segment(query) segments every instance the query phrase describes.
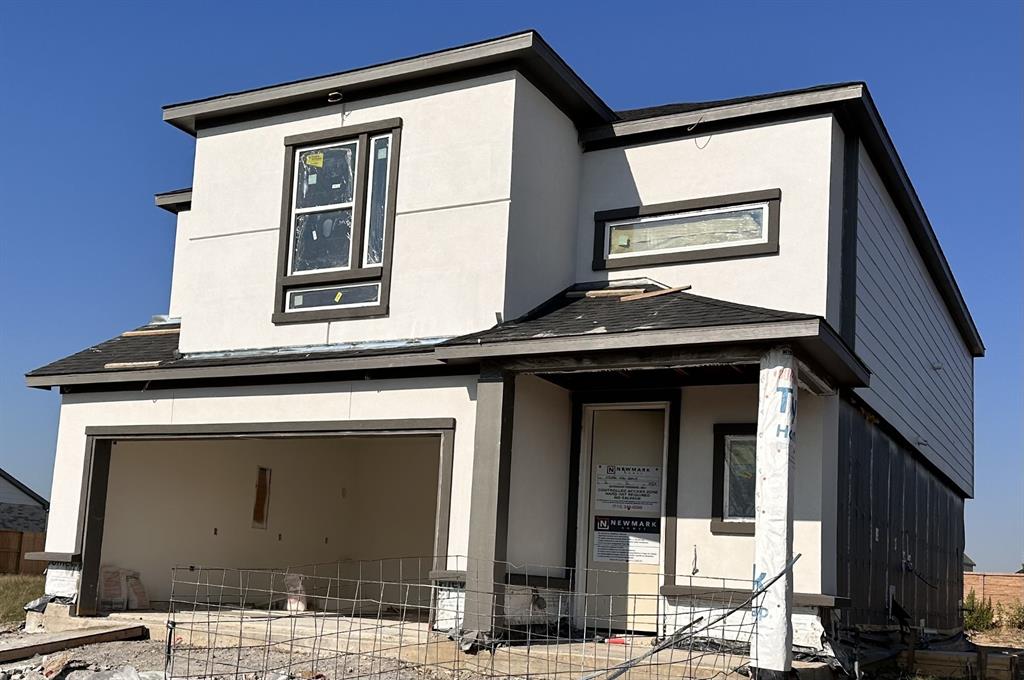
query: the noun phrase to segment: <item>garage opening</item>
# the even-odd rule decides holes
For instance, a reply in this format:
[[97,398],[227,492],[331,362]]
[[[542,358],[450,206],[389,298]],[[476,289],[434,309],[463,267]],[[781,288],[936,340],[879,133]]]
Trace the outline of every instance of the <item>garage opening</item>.
[[[244,569],[280,569],[327,563],[414,558],[396,561],[402,569],[423,572],[405,576],[427,581],[437,547],[439,484],[441,476],[441,434],[392,435],[377,434],[353,436],[206,439],[116,440],[111,444],[100,557],[99,608],[117,608],[122,603],[104,601],[103,574],[111,574],[111,567],[137,574],[148,596],[150,608],[165,609],[171,597],[171,573],[174,566],[200,565]],[[446,534],[447,508],[442,521]]]

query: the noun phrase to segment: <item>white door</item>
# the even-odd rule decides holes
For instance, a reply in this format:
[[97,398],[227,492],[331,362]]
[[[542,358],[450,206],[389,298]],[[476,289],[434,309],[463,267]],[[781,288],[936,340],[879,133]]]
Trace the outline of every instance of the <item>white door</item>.
[[585,552],[577,562],[585,566],[582,601],[576,612],[585,620],[585,626],[609,633],[621,631],[656,632],[661,580],[662,544],[667,407],[659,404],[586,407],[581,456],[581,498],[586,511],[581,513],[581,537]]

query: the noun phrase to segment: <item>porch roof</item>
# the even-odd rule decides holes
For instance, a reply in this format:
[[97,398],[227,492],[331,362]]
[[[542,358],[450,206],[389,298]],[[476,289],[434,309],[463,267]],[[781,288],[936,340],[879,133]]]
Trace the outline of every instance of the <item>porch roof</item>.
[[679,289],[669,289],[646,282],[636,284],[625,282],[598,288],[589,284],[578,284],[555,296],[520,318],[502,323],[488,330],[459,337],[444,343],[448,345],[466,345],[578,336],[590,336],[639,331],[682,329],[769,323],[784,321],[802,321],[818,319],[813,315],[781,311],[735,303],[698,295]]

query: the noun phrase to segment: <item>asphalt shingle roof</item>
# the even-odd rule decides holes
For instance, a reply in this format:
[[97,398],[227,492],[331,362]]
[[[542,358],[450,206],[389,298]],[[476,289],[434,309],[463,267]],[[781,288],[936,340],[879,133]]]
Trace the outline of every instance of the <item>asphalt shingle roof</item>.
[[[247,365],[280,362],[372,356],[430,350],[430,345],[380,346],[361,348],[318,349],[306,351],[287,349],[262,353],[245,352],[225,353],[215,356],[189,357],[178,354],[178,332],[158,335],[121,335],[31,371],[29,377],[101,372],[108,373],[132,371],[144,368],[148,370],[160,369]],[[149,325],[134,329],[134,332],[162,329],[179,329],[178,325],[161,324],[157,326]],[[150,365],[108,368],[108,364],[121,364],[159,361],[157,366]]]
[[[617,297],[587,297],[586,292],[595,289],[592,284],[580,284],[555,296],[521,318],[503,323],[487,330],[457,337],[442,342],[427,341],[354,347],[297,349],[285,348],[260,352],[228,352],[198,356],[183,356],[178,351],[179,325],[164,323],[140,327],[29,372],[28,377],[91,373],[109,373],[171,369],[246,365],[428,352],[436,345],[459,345],[638,331],[679,329],[813,319],[811,315],[780,311],[728,302],[680,291],[625,301]],[[651,284],[628,286],[652,292],[661,289]]]
[[[653,330],[664,330],[815,319],[812,315],[780,311],[728,302],[681,291],[633,300],[624,300],[617,297],[585,297],[586,287],[577,286],[551,299],[523,317],[500,324],[489,330],[452,339],[444,344],[470,344],[515,341],[546,338]],[[643,286],[648,291],[658,290],[651,286]]]

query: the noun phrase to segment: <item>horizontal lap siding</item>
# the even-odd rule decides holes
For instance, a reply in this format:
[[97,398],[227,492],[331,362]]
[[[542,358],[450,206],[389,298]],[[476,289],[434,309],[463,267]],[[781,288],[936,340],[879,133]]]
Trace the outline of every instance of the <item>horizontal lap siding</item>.
[[856,350],[872,372],[870,387],[857,390],[857,394],[969,496],[973,493],[973,361],[923,262],[900,215],[866,153],[860,151],[857,237]]

